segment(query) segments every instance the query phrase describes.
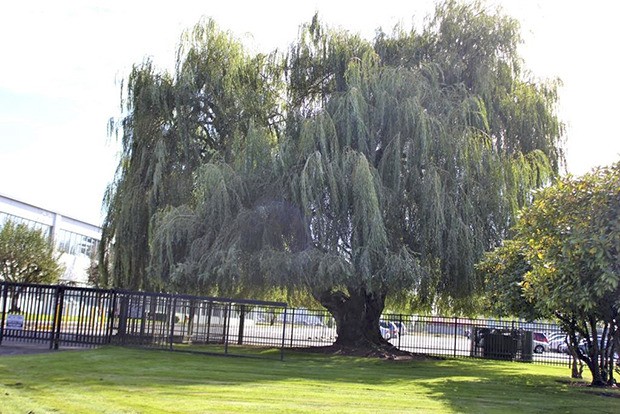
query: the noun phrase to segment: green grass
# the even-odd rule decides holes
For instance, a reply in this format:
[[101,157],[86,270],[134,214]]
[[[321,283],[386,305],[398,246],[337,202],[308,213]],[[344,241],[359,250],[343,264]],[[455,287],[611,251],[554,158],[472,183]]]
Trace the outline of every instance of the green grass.
[[571,384],[568,380],[569,368],[481,360],[395,361],[288,353],[285,360],[222,357],[194,354],[109,347],[95,350],[71,351],[33,355],[0,357],[0,413],[232,413],[426,413],[430,412],[451,413],[457,412],[474,413],[620,413],[620,390],[602,390]]

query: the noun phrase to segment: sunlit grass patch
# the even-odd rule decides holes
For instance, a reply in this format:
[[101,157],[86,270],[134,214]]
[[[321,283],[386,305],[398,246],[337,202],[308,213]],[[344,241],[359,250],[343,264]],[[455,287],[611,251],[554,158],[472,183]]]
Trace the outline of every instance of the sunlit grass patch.
[[1,413],[53,412],[72,413],[223,413],[236,412],[331,413],[502,412],[587,412],[610,413],[620,412],[620,390],[605,390],[605,394],[591,392],[590,388],[572,386],[568,379],[569,369],[528,364],[475,360],[395,361],[298,353],[287,353],[285,361],[254,358],[228,358],[196,354],[109,347],[93,350],[20,356],[0,357],[0,392],[2,396]]

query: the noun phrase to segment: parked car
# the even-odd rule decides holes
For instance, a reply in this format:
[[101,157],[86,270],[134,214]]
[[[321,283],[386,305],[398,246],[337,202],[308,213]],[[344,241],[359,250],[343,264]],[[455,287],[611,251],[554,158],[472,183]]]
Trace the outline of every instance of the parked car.
[[566,345],[567,341],[567,336],[565,333],[559,332],[555,332],[557,333],[552,333],[547,335],[549,346],[550,351],[561,352],[563,351],[561,349],[563,344]]
[[390,329],[386,327],[382,326],[381,327],[381,323],[379,327],[381,335],[385,340],[390,340],[391,338]]
[[390,338],[398,338],[399,332],[399,330],[395,323],[387,321],[381,320],[380,322],[380,326],[389,330],[390,336]]
[[[587,342],[585,339],[581,339],[578,344],[577,346],[579,350],[580,350],[582,354],[587,355],[588,353],[588,349]],[[559,351],[560,352],[569,354],[569,350],[567,340],[566,342],[562,344],[558,347]],[[617,350],[615,353],[615,359],[619,361],[620,357],[619,355]],[[602,337],[600,336],[598,337],[599,345],[599,347],[602,341]]]
[[549,343],[548,339],[544,333],[538,332],[533,332],[533,349],[534,353],[542,353],[546,351],[549,351]]
[[310,311],[304,308],[299,308],[296,313],[291,316],[290,323],[301,325],[312,326],[324,326],[324,324],[320,317],[317,316]]
[[[577,347],[583,354],[587,354],[588,352],[588,348],[586,340],[582,338],[579,342],[578,341]],[[566,342],[558,347],[559,351],[560,352],[569,354],[568,341],[568,337],[566,341]],[[599,345],[601,339],[599,335]]]
[[[589,350],[589,348],[586,339],[581,339],[581,340],[578,345],[579,350],[584,354],[587,355]],[[598,341],[599,347],[603,344],[603,338],[600,334],[598,337]]]

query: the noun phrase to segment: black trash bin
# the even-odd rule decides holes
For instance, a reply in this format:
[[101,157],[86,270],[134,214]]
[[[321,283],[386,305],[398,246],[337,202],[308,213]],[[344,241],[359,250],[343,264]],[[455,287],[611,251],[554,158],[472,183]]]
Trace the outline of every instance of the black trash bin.
[[483,355],[485,358],[499,360],[512,360],[515,358],[517,351],[517,340],[510,331],[504,332],[498,330],[490,332],[486,337],[484,343],[484,350]]

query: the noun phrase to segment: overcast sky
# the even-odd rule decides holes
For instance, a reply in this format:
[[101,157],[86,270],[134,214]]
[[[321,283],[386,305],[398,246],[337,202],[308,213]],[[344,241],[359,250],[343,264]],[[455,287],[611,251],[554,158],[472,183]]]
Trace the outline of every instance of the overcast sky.
[[[120,114],[119,83],[128,73],[131,65],[151,56],[158,67],[171,67],[181,31],[194,25],[203,16],[213,17],[223,29],[231,31],[252,50],[283,49],[294,40],[300,24],[309,20],[316,10],[327,24],[360,33],[370,39],[380,26],[389,31],[397,22],[409,26],[432,11],[433,2],[429,0],[392,1],[269,1],[189,1],[160,2],[136,0],[71,0],[39,1],[19,0],[0,5],[0,150],[0,194],[17,198],[95,224],[101,224],[101,203],[106,186],[113,178],[117,162],[118,143],[107,135],[107,121]],[[521,51],[527,67],[540,78],[560,77],[564,84],[560,92],[560,116],[567,125],[567,158],[569,172],[579,175],[598,165],[607,165],[620,159],[620,139],[617,126],[620,90],[616,68],[619,32],[617,3],[599,0],[577,2],[558,0],[498,0],[506,13],[520,20],[525,41]]]

